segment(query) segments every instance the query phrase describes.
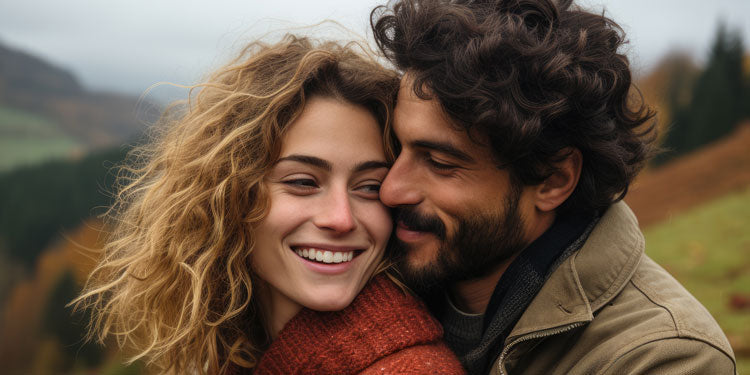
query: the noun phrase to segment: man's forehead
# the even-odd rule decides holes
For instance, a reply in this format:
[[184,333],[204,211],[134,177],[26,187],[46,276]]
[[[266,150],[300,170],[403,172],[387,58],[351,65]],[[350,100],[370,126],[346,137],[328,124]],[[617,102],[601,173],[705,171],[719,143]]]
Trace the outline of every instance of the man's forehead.
[[474,160],[491,158],[491,152],[484,136],[478,135],[470,137],[465,129],[453,121],[444,111],[437,99],[433,98],[425,100],[416,95],[413,89],[413,81],[406,74],[401,82],[394,120],[394,133],[401,142],[420,147],[429,144],[433,144],[451,147],[467,155]]
[[429,88],[423,86],[421,92],[429,96],[426,98],[422,98],[415,93],[414,80],[410,74],[406,73],[401,79],[399,91],[397,97],[397,101],[395,117],[396,122],[402,122],[409,123],[422,120],[428,121],[437,127],[444,128],[453,132],[464,132],[445,112],[439,101],[431,95]]
[[457,135],[465,132],[457,126],[452,121],[442,108],[439,102],[435,98],[427,99],[420,98],[413,90],[413,86],[402,84],[398,94],[397,102],[394,114],[394,128],[397,133],[418,133],[422,136],[429,135],[440,138],[451,138]]
[[406,101],[429,102],[430,105],[434,106],[436,111],[443,112],[437,100],[431,97],[431,93],[429,88],[425,86],[422,86],[420,92],[428,95],[428,98],[422,98],[418,96],[415,90],[415,82],[412,76],[407,73],[405,73],[400,82],[399,90],[397,94],[397,103]]

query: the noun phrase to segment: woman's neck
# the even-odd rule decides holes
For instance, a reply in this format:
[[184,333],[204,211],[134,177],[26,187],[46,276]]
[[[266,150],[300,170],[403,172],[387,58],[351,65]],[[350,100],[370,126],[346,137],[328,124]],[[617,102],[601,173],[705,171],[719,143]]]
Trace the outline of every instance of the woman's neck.
[[290,320],[301,310],[302,306],[288,298],[284,295],[271,287],[267,283],[263,283],[256,288],[256,292],[259,300],[258,301],[263,313],[265,327],[274,341],[277,338],[280,332],[289,320]]

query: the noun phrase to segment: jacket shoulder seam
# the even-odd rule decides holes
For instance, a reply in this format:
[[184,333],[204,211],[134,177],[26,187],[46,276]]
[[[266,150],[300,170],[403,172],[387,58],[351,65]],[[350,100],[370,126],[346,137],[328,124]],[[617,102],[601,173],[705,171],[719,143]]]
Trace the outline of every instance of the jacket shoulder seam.
[[[644,288],[640,286],[633,280],[629,282],[646,298],[655,305],[658,306],[668,314],[673,327],[672,331],[675,333],[675,338],[688,339],[700,341],[712,346],[731,358],[731,355],[727,352],[727,348],[723,347],[720,342],[713,342],[716,341],[704,332],[692,329],[690,327],[686,327],[682,322],[672,311],[669,307],[662,303],[657,302]],[[667,332],[671,330],[660,330],[659,332]]]
[[646,298],[652,303],[657,306],[666,311],[669,316],[673,326],[674,331],[676,332],[678,336],[682,336],[681,329],[681,325],[678,318],[674,315],[670,308],[662,303],[658,302],[653,298],[649,292],[637,284],[635,280],[638,275],[634,275],[634,276],[630,281],[631,285],[637,290]]
[[669,331],[659,331],[646,336],[642,339],[623,347],[613,355],[611,361],[602,367],[600,374],[607,374],[615,363],[616,363],[632,352],[647,345],[656,343],[660,341],[676,339],[679,340],[687,340],[699,342],[713,349],[729,359],[736,368],[736,363],[732,356],[727,353],[721,348],[707,340],[697,337],[691,337],[675,336],[671,335],[663,336],[661,334]]

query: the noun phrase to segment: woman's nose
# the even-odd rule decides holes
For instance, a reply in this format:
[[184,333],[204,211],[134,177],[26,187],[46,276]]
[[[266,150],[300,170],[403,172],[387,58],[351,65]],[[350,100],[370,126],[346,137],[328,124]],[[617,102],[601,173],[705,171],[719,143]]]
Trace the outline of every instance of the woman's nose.
[[338,233],[344,233],[349,232],[355,229],[357,225],[352,208],[348,189],[340,188],[329,191],[320,212],[316,215],[314,223],[317,227],[334,231]]

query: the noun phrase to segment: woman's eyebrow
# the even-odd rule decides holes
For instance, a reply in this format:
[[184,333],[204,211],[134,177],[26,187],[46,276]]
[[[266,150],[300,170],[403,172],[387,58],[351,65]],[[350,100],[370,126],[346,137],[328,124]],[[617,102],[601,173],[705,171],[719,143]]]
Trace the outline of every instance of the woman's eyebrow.
[[353,172],[358,173],[367,170],[383,168],[389,169],[391,165],[390,163],[383,161],[373,160],[371,161],[367,161],[358,163],[353,169]]
[[[293,154],[280,158],[277,163],[285,161],[292,161],[310,165],[324,170],[329,172],[332,171],[332,164],[328,161],[314,156],[297,154]],[[368,161],[364,161],[356,164],[352,171],[356,173],[368,170],[383,168],[390,168],[390,163],[380,160],[372,160]]]
[[293,155],[286,156],[278,159],[277,163],[284,161],[293,161],[302,163],[310,165],[319,168],[323,169],[330,172],[332,169],[331,163],[323,159],[316,157],[308,155],[293,154]]

